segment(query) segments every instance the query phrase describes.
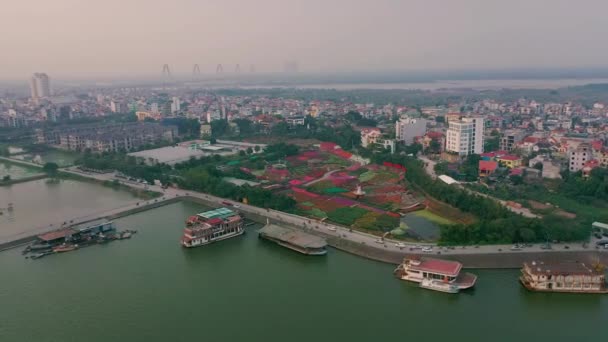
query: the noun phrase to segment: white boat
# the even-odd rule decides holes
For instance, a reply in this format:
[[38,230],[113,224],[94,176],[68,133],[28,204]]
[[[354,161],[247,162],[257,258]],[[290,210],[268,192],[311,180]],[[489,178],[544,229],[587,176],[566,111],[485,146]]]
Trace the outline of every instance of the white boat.
[[423,279],[420,283],[420,287],[423,288],[436,291],[448,293],[457,293],[461,290],[458,286],[448,282],[437,280],[427,279]]
[[245,232],[244,227],[244,221],[241,216],[229,209],[225,208],[218,209],[209,211],[195,215],[199,218],[190,226],[185,228],[181,241],[182,245],[187,248],[196,247],[227,239],[241,235]]
[[474,286],[477,278],[475,275],[469,273],[461,272],[462,268],[462,264],[455,261],[427,258],[405,258],[403,262],[395,269],[395,273],[398,278],[404,280],[419,283],[421,287],[447,292],[454,291],[448,287],[438,283],[448,284],[454,286],[459,290],[467,289]]

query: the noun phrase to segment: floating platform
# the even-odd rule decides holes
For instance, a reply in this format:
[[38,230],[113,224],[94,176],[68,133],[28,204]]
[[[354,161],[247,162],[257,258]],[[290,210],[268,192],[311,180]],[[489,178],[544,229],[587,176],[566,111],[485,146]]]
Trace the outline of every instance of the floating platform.
[[325,255],[327,252],[327,242],[322,238],[290,228],[288,228],[272,224],[268,224],[258,230],[259,237],[272,241],[282,246],[306,255]]

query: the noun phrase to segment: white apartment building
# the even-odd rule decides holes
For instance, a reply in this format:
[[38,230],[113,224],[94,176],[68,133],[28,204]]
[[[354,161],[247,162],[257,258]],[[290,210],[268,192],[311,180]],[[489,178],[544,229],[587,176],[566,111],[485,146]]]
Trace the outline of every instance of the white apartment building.
[[51,95],[50,88],[50,81],[48,75],[45,73],[35,73],[30,80],[31,97],[34,99],[42,98],[43,97],[47,97]]
[[570,172],[576,172],[582,169],[587,161],[592,160],[593,158],[591,145],[587,143],[581,143],[574,149],[569,151],[568,156],[569,154],[569,159],[568,164]]
[[119,102],[115,101],[111,101],[110,106],[111,111],[114,113],[122,113],[123,111],[122,104]]
[[446,151],[456,153],[463,157],[471,154],[479,154],[483,153],[484,139],[484,119],[480,117],[465,117],[458,121],[449,121],[449,127],[446,133]]
[[426,133],[427,120],[422,118],[403,117],[400,120],[396,122],[395,128],[396,132],[396,140],[404,142],[407,146],[413,143],[415,137],[422,136]]

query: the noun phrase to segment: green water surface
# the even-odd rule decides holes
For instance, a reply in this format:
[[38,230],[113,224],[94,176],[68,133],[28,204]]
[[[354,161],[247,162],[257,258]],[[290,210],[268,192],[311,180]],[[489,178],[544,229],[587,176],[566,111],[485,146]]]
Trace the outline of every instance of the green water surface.
[[393,278],[392,273],[394,266],[371,261],[331,249],[326,257],[307,257],[259,239],[251,227],[245,236],[190,250],[181,248],[178,243],[185,217],[202,210],[200,206],[188,203],[178,203],[118,220],[120,227],[140,230],[132,239],[35,260],[25,259],[18,249],[0,253],[0,341],[333,341],[604,341],[608,339],[608,297],[593,295],[568,295],[528,293],[517,282],[518,271],[477,271],[479,278],[476,290],[455,295],[432,292]]

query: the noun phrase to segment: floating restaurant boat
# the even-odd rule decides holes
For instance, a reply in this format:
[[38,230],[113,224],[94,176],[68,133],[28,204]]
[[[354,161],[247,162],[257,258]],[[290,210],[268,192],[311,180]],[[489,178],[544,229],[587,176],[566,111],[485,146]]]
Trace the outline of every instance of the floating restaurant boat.
[[258,231],[259,237],[276,243],[279,245],[306,255],[324,255],[328,252],[326,248],[327,244],[325,240],[319,237],[293,229],[271,224],[267,224]]
[[577,262],[569,262],[550,264],[534,261],[530,263],[524,263],[523,267],[521,271],[520,281],[525,288],[531,291],[546,292],[585,293],[608,293],[604,269],[602,264],[591,265]]
[[403,262],[395,269],[395,274],[400,279],[419,283],[421,288],[424,288],[437,291],[449,293],[457,293],[461,290],[472,288],[475,284],[477,277],[470,273],[461,273],[462,268],[462,264],[455,261],[427,258],[405,258]]
[[243,225],[245,220],[239,214],[227,208],[219,208],[214,210],[196,214],[196,218],[190,217],[187,222],[187,226],[184,231],[181,241],[182,246],[190,248],[205,245],[214,242],[223,240],[241,235],[245,232]]

